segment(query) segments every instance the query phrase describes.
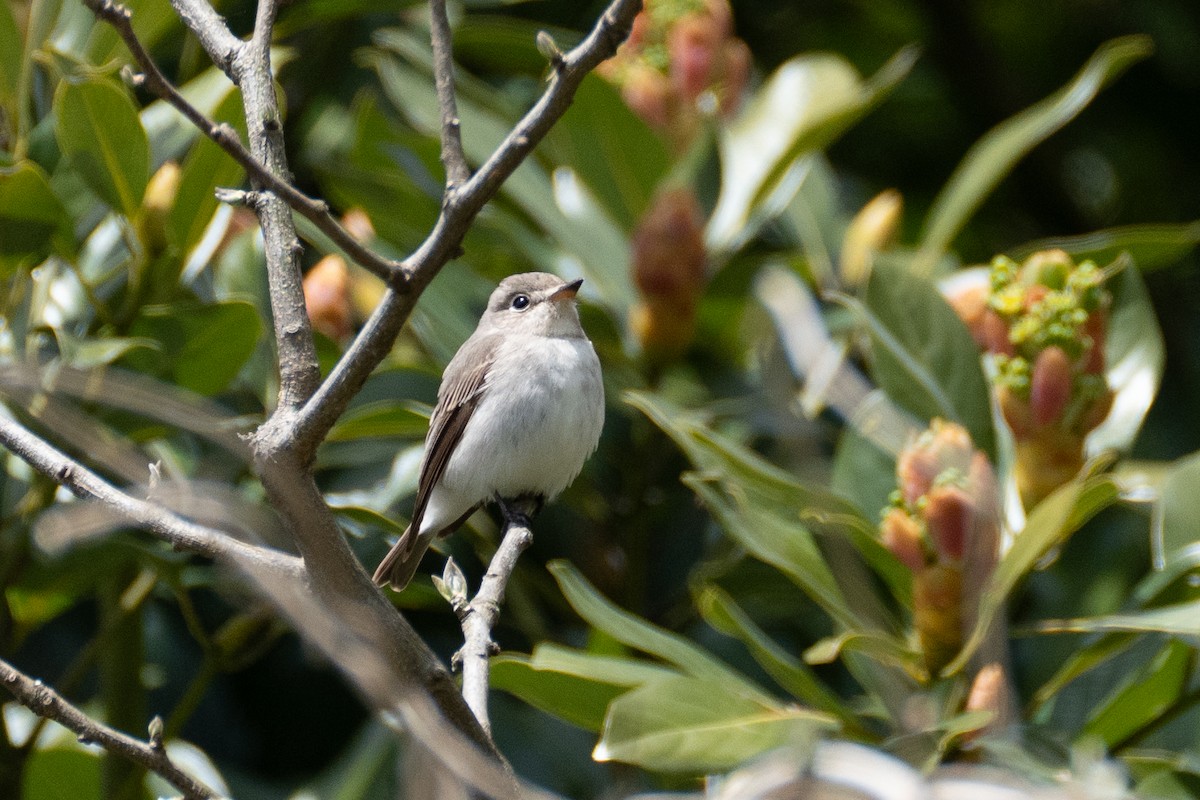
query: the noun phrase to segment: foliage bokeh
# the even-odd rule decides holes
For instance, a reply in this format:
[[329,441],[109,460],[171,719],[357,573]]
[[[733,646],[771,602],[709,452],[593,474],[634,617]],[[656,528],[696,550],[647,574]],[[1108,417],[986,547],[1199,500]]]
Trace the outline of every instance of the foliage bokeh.
[[[600,449],[574,487],[542,514],[502,616],[495,684],[533,703],[495,692],[497,741],[523,776],[575,797],[690,784],[682,774],[731,769],[773,745],[831,731],[887,748],[922,766],[969,749],[982,718],[965,710],[962,679],[938,680],[905,633],[913,580],[878,539],[879,515],[896,485],[895,466],[834,410],[806,417],[825,397],[802,396],[781,302],[800,287],[831,291],[815,318],[907,415],[957,418],[1006,479],[1013,468],[967,328],[957,324],[931,279],[967,265],[1058,247],[1106,267],[1127,251],[1133,261],[1116,274],[1110,353],[1153,373],[1130,391],[1151,406],[1144,426],[1135,404],[1116,466],[1094,462],[1028,519],[1027,536],[998,566],[987,615],[1013,617],[1011,678],[1035,757],[1049,769],[1067,761],[1073,743],[1095,736],[1150,790],[1189,797],[1195,706],[1194,524],[1196,355],[1197,161],[1194,148],[1200,16],[1186,1],[1085,6],[1007,3],[736,4],[730,32],[748,43],[755,71],[740,109],[722,121],[696,116],[672,136],[654,132],[601,76],[587,80],[569,114],[478,220],[457,260],[427,290],[407,332],[317,454],[321,483],[363,562],[373,565],[402,526],[439,370],[470,331],[492,283],[509,273],[539,268],[587,278],[582,316],[605,365],[610,417]],[[124,49],[78,4],[10,3],[0,14],[4,164],[0,164],[0,264],[5,280],[5,402],[12,413],[124,484],[148,484],[147,465],[226,504],[229,522],[268,538],[275,524],[228,433],[246,429],[274,397],[261,248],[246,212],[217,206],[212,188],[239,184],[240,170],[183,123],[118,80]],[[222,571],[94,519],[8,456],[3,493],[4,655],[134,733],[154,714],[209,756],[237,796],[287,797],[302,786],[343,797],[390,797],[395,747],[333,674]],[[280,19],[279,83],[288,101],[287,136],[298,185],[326,198],[382,251],[400,257],[423,239],[440,206],[437,118],[422,5],[396,12],[367,2],[291,4]],[[534,40],[543,28],[565,44],[598,13],[596,4],[463,2],[454,19],[465,149],[477,164],[538,92],[547,65]],[[132,3],[140,33],[202,109],[237,126],[237,105],[162,0]],[[329,294],[320,346],[326,369],[380,291],[370,276],[331,260],[318,232],[307,228],[310,302]],[[136,780],[58,737],[26,756],[26,796],[43,797],[45,776],[78,775],[78,797],[139,796]],[[453,615],[427,581],[397,601],[447,660],[460,637]],[[642,742],[658,725],[737,724],[746,717],[771,723],[697,750]],[[30,359],[82,373],[111,364],[111,384],[44,391],[21,370]],[[478,579],[496,524],[481,514],[446,547]],[[94,524],[105,536],[62,553],[47,545],[57,528]],[[221,4],[236,29],[250,26],[251,3]],[[1037,123],[984,134],[1038,103]],[[880,222],[857,213],[890,188]],[[908,699],[921,698],[925,727],[904,720]],[[138,394],[161,395],[150,417]],[[8,734],[27,722],[12,710]]]

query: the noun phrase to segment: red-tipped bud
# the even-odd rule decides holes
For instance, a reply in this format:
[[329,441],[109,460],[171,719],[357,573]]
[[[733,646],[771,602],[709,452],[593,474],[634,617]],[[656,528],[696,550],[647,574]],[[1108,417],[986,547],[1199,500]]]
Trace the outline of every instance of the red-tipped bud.
[[997,389],[997,399],[1002,415],[1015,437],[1019,439],[1028,436],[1034,428],[1034,421],[1029,402],[1008,387],[1000,385]]
[[926,562],[921,528],[919,523],[900,508],[890,508],[881,522],[881,538],[884,545],[906,566],[915,573],[921,570]]
[[688,14],[677,21],[667,34],[667,45],[670,61],[670,73],[673,85],[682,97],[688,101],[694,101],[709,85],[713,76],[717,53],[722,37],[717,23],[711,16],[704,14]]
[[1030,389],[1030,404],[1034,423],[1039,426],[1049,425],[1060,420],[1071,397],[1073,378],[1071,361],[1063,348],[1051,346],[1042,351],[1038,356],[1032,370]]
[[962,488],[953,485],[937,486],[928,493],[923,514],[930,537],[941,561],[957,562],[962,560],[968,538],[975,523],[976,512],[974,499]]
[[314,328],[335,341],[342,341],[352,333],[352,315],[349,288],[350,279],[348,267],[344,259],[336,255],[328,255],[319,261],[303,279],[303,288],[307,310]]
[[1105,369],[1105,352],[1107,325],[1107,312],[1103,309],[1098,309],[1091,312],[1083,328],[1083,332],[1088,338],[1090,345],[1086,351],[1083,364],[1083,371],[1088,374],[1103,374]]
[[1081,433],[1087,433],[1099,426],[1108,416],[1111,411],[1115,395],[1112,390],[1106,389],[1091,405],[1081,419],[1080,427]]
[[705,278],[706,253],[703,238],[703,215],[694,193],[688,187],[661,192],[634,233],[632,266],[634,282],[644,296],[678,300],[695,298],[702,291]]

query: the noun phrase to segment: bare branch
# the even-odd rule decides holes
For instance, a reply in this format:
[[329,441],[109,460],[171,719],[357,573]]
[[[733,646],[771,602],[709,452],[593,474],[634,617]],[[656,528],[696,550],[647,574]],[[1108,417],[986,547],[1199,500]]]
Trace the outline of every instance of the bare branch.
[[455,84],[451,33],[445,0],[430,0],[431,22],[431,38],[436,87],[441,114],[441,159],[446,171],[446,194],[453,193],[470,178],[470,171],[463,149],[455,93]]
[[462,691],[464,698],[484,730],[491,733],[488,711],[490,657],[495,646],[490,635],[497,621],[507,586],[521,553],[532,544],[533,538],[529,518],[535,508],[527,501],[501,501],[500,505],[505,519],[501,542],[491,561],[476,596],[459,611],[465,646],[456,654],[462,665]]
[[[232,68],[234,60],[243,45],[242,41],[233,35],[223,20],[206,0],[170,0],[173,6],[187,28],[193,32],[213,62],[233,80],[237,80]],[[88,6],[96,13],[95,9],[89,1]]]
[[491,198],[566,110],[587,73],[614,53],[627,34],[642,4],[641,0],[614,0],[582,43],[568,53],[557,64],[546,91],[482,167],[459,191],[448,195],[434,229],[420,247],[404,263],[403,278],[393,283],[354,342],[316,393],[301,410],[290,433],[290,444],[304,457],[309,457],[389,350],[411,312],[421,292],[451,258],[455,257],[468,228],[485,203]]
[[67,701],[53,689],[19,671],[6,661],[0,659],[0,683],[23,705],[39,716],[57,722],[77,735],[82,742],[98,744],[109,751],[158,774],[182,793],[187,800],[215,800],[220,796],[206,785],[184,772],[169,759],[162,745],[161,733],[146,743],[92,719]]
[[90,470],[41,439],[7,416],[0,416],[0,443],[35,469],[82,498],[95,498],[123,515],[129,523],[147,529],[163,540],[180,549],[215,558],[224,558],[234,562],[247,561],[280,575],[299,577],[304,567],[297,557],[242,542],[220,531],[197,524],[153,503],[138,499],[112,486]]
[[[127,45],[141,71],[141,82],[146,89],[178,110],[202,133],[216,143],[245,170],[252,180],[280,197],[299,214],[309,220],[354,261],[383,279],[389,280],[399,272],[401,264],[376,253],[353,237],[334,217],[326,203],[303,194],[283,178],[272,173],[243,145],[233,128],[210,119],[188,102],[162,73],[133,31],[129,9],[111,0],[82,0],[96,16],[113,26]],[[223,25],[207,3],[173,0],[181,16],[185,7],[191,11],[205,7],[219,25]],[[244,43],[229,35],[238,48],[229,55],[229,66],[218,63],[227,73],[234,74],[233,59]],[[189,17],[185,17],[185,23],[196,32]]]

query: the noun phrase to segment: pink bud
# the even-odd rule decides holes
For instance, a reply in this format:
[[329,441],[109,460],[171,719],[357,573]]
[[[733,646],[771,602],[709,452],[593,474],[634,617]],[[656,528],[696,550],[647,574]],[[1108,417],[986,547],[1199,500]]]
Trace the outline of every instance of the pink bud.
[[935,487],[929,492],[923,514],[930,537],[941,560],[954,562],[961,561],[975,519],[975,502],[964,489],[953,485]]
[[1051,346],[1042,351],[1035,361],[1031,377],[1030,394],[1030,404],[1035,424],[1039,426],[1049,425],[1061,419],[1062,414],[1071,397],[1072,383],[1072,366],[1069,358],[1063,349],[1057,346]]
[[884,545],[906,566],[915,573],[925,567],[925,557],[920,524],[900,508],[890,508],[881,524],[881,538]]
[[717,23],[710,15],[689,14],[677,20],[668,33],[667,44],[670,60],[670,74],[676,89],[687,101],[694,101],[708,86],[712,77],[716,54],[721,38]]

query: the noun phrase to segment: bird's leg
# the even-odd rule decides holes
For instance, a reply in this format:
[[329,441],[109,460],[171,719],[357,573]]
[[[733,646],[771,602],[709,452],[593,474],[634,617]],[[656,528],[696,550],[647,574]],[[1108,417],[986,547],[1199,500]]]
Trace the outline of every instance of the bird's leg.
[[526,528],[530,527],[532,518],[539,513],[545,502],[545,496],[540,494],[526,494],[513,498],[505,498],[498,495],[495,498],[505,522],[505,527],[518,526]]

